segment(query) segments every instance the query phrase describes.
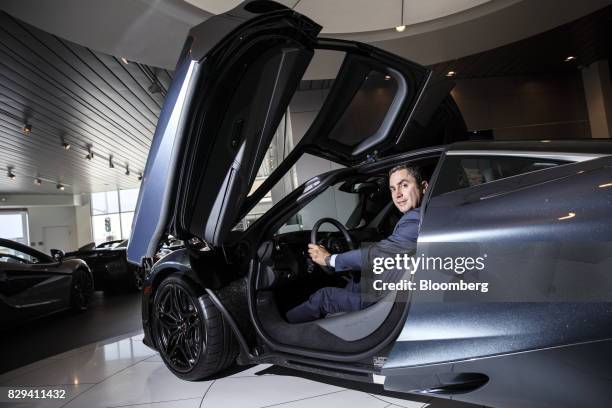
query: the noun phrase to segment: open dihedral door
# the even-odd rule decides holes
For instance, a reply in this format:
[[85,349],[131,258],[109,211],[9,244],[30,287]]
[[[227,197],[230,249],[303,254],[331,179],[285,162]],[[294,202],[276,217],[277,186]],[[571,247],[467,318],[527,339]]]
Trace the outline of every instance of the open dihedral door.
[[192,124],[185,144],[173,230],[197,236],[212,245],[219,245],[233,226],[280,121],[313,55],[312,43],[317,30],[304,32],[300,23],[292,14],[280,13],[276,17],[269,15],[265,23],[250,21],[223,40],[222,45],[204,57],[201,77],[194,95],[199,100],[192,114]]
[[128,252],[130,261],[137,262],[153,255],[164,230],[185,239],[194,235],[213,245],[221,243],[233,224],[279,123],[312,57],[317,34],[322,27],[282,5],[271,2],[245,1],[235,9],[211,18],[191,30],[172,85],[165,103],[151,148],[137,206],[137,215]]

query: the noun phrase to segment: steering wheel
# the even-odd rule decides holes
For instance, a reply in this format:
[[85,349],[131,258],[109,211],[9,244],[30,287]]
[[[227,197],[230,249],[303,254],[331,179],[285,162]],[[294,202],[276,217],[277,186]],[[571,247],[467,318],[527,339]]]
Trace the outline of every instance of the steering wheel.
[[[325,223],[329,223],[335,226],[342,234],[347,244],[351,250],[355,249],[355,246],[350,235],[348,231],[343,224],[336,220],[332,218],[322,218],[315,223],[312,229],[311,234],[310,240],[312,244],[318,245],[317,235],[319,229],[321,225]],[[334,273],[333,269],[326,266],[321,266],[324,272],[328,274],[332,274]],[[308,259],[308,269],[310,273],[314,268],[314,262],[310,259]]]

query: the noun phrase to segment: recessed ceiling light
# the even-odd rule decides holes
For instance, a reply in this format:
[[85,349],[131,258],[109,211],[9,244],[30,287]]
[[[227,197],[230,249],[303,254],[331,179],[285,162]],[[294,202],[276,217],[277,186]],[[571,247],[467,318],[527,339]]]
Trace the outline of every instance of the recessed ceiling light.
[[389,75],[385,75],[384,79],[386,80],[390,80],[391,78],[391,76]]
[[122,57],[120,58],[123,63],[127,65],[128,64],[129,64],[128,60],[124,57]]
[[455,77],[457,75],[456,71],[451,70],[446,73],[446,77]]
[[405,31],[406,27],[405,25],[399,25],[401,26],[396,26],[395,29],[397,32],[401,32]]
[[27,135],[31,132],[32,128],[32,125],[28,123],[24,124],[22,131],[25,135]]
[[566,62],[570,62],[576,60],[577,58],[576,56],[570,55],[571,56],[567,56],[564,61]]

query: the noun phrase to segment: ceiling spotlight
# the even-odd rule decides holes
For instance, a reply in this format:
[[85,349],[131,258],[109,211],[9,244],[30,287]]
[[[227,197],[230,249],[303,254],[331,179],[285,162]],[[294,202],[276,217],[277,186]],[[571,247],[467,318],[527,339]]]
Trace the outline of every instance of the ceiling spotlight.
[[120,57],[121,61],[125,64],[127,64],[125,65],[129,64],[128,60],[124,57]]
[[22,131],[25,135],[31,134],[30,133],[32,129],[32,125],[28,123],[24,124]]
[[143,179],[143,175],[141,172],[138,177],[138,181],[141,181]]
[[445,76],[448,77],[455,77],[457,73],[456,72],[451,70],[452,71],[448,71]]
[[38,186],[40,186],[42,184],[42,180],[40,178],[36,178],[34,181],[34,184]]
[[399,25],[401,26],[396,26],[395,29],[397,32],[401,32],[405,31],[406,27],[405,25]]
[[87,160],[92,160],[94,158],[94,154],[91,149],[91,146],[90,146],[87,147],[88,153],[85,157]]
[[128,176],[130,175],[130,171],[128,166],[126,166],[126,168],[125,175]]
[[112,156],[109,156],[109,168],[113,168],[115,167],[113,161]]
[[567,56],[564,61],[566,62],[570,62],[576,60],[577,58],[576,56],[570,55],[571,56]]
[[63,184],[59,183],[56,186],[57,189],[61,191],[64,191],[65,190],[65,186]]
[[386,80],[390,80],[391,78],[391,76],[389,75],[385,75],[384,79]]
[[69,150],[71,146],[70,143],[66,142],[66,141],[62,136],[61,141],[62,146],[65,150]]
[[9,179],[14,180],[16,177],[17,176],[13,173],[12,168],[8,168],[8,170],[7,175]]

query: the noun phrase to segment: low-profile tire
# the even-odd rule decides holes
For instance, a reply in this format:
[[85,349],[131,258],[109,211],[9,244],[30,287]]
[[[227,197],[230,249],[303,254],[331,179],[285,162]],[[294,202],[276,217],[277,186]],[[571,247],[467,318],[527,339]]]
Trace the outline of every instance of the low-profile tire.
[[204,294],[203,290],[193,283],[179,275],[171,275],[162,282],[156,291],[154,298],[151,318],[152,336],[163,360],[168,368],[178,377],[185,380],[194,381],[209,377],[223,370],[234,362],[237,350],[231,329],[219,311],[207,295],[203,296],[202,305],[198,298]]
[[71,308],[78,312],[83,312],[87,310],[89,306],[89,304],[93,290],[93,281],[90,274],[87,270],[81,268],[76,270],[73,274],[70,297],[71,301]]

